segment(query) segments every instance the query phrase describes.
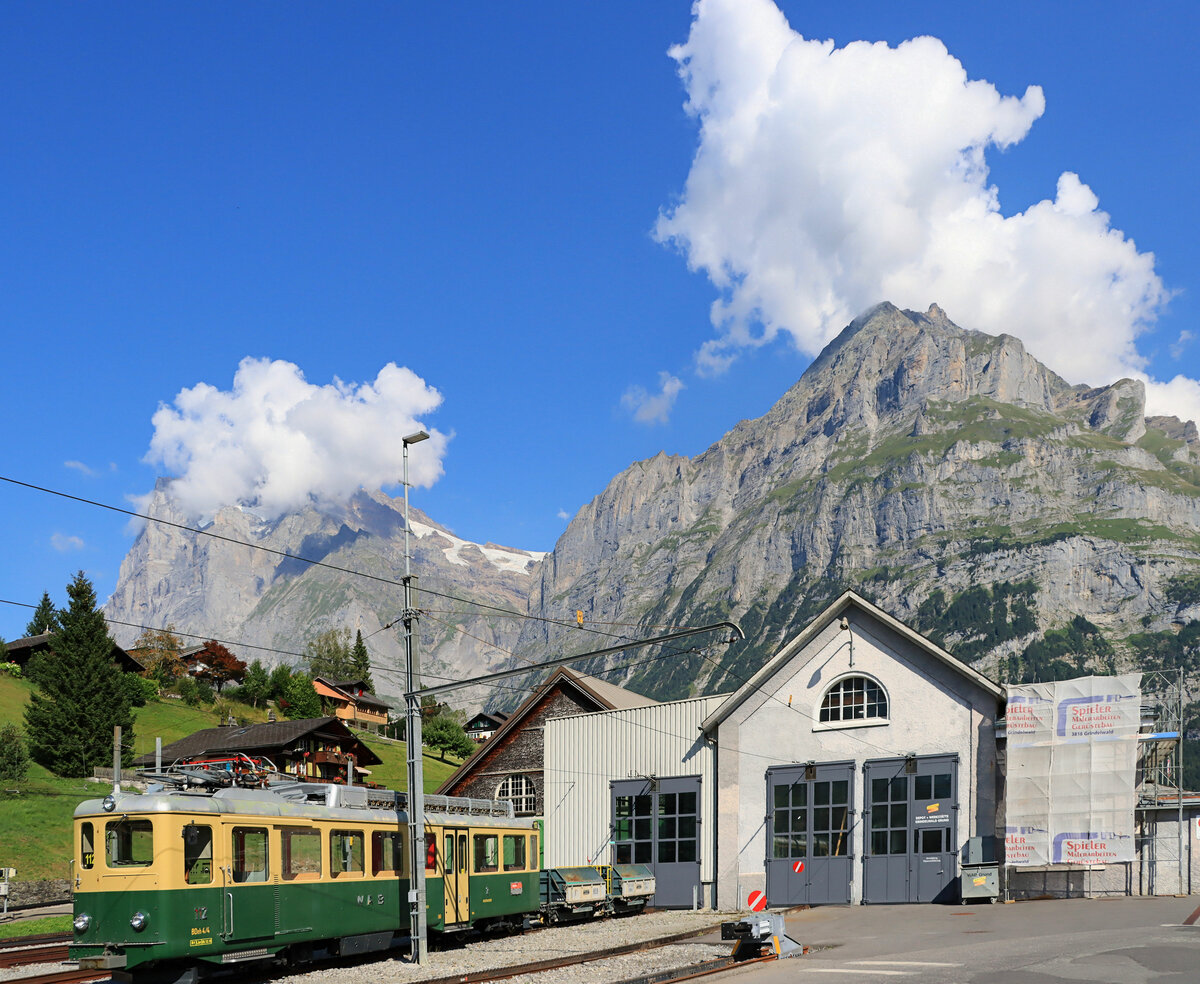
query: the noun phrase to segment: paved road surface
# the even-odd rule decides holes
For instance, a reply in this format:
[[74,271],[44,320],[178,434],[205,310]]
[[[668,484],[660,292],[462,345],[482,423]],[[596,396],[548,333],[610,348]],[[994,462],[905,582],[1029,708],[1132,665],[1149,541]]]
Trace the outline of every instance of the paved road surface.
[[928,905],[827,907],[796,913],[787,919],[788,933],[813,950],[809,955],[716,975],[708,980],[758,984],[810,981],[825,984],[1014,984],[1198,984],[1200,980],[1200,925],[1183,925],[1200,908],[1200,896],[1185,898],[1151,898],[1023,902],[1005,905],[939,906]]

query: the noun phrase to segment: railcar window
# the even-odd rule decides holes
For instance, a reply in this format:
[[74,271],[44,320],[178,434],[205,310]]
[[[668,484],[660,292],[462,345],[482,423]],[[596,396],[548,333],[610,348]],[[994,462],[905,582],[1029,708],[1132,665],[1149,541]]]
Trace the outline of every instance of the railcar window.
[[350,873],[364,873],[364,834],[360,831],[332,830],[330,834],[330,865],[333,876]]
[[504,835],[503,840],[503,865],[505,871],[514,870],[523,870],[527,867],[526,858],[526,840],[524,836]]
[[283,869],[282,874],[285,879],[293,879],[299,876],[320,876],[322,870],[321,859],[321,839],[319,830],[312,828],[283,828],[282,835]]
[[483,835],[477,834],[474,838],[474,872],[493,872],[498,870],[498,837],[494,835]]
[[531,835],[530,842],[531,847],[530,854],[532,861],[532,865],[535,869],[541,867],[538,845],[538,835]]
[[264,882],[268,880],[268,831],[264,828],[234,827],[233,832],[233,861],[232,876],[234,882]]
[[83,822],[80,827],[80,856],[81,868],[90,869],[94,867],[95,859],[94,836],[94,830],[92,822]]
[[184,879],[186,884],[209,884],[212,880],[212,827],[205,825],[188,824],[183,827],[184,853]]
[[372,873],[376,875],[385,872],[391,874],[395,873],[406,874],[406,860],[405,853],[402,848],[402,837],[398,831],[374,831],[372,835]]
[[436,836],[430,832],[426,832],[425,837],[425,867],[427,871],[436,871],[437,867],[437,845]]
[[121,820],[111,821],[106,825],[106,863],[107,867],[150,866],[153,861],[153,828],[150,820],[131,820],[123,818]]

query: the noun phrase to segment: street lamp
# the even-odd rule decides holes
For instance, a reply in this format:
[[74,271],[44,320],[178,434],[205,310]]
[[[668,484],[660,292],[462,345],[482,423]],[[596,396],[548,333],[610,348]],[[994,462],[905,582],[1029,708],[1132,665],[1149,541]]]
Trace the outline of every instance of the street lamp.
[[413,963],[420,964],[427,962],[427,929],[425,875],[425,851],[421,720],[419,700],[416,692],[419,688],[419,667],[417,641],[418,614],[413,606],[412,589],[413,576],[410,571],[410,540],[408,446],[429,439],[429,434],[422,430],[402,438],[403,462],[405,549],[405,573],[403,579],[404,607],[402,615],[405,637],[406,671],[405,675],[407,764],[410,889],[409,893],[411,950]]

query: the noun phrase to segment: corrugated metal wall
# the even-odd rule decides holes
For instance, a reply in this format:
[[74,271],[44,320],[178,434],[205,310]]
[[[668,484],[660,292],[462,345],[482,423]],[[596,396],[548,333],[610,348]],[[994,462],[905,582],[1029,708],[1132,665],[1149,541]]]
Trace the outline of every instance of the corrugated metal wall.
[[666,777],[701,776],[701,881],[711,883],[714,877],[715,815],[715,751],[698,730],[701,722],[721,704],[725,695],[548,720],[545,731],[545,862],[547,867],[608,863],[611,816],[610,781],[647,776]]

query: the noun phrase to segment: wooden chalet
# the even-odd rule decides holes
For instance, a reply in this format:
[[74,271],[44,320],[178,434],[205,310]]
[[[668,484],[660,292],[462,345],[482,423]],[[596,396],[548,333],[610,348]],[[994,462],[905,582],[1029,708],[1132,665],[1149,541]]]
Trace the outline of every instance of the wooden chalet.
[[[232,769],[236,756],[243,755],[253,759],[268,759],[280,771],[301,779],[325,782],[346,782],[352,774],[355,783],[365,781],[370,774],[369,767],[380,764],[382,760],[351,732],[338,717],[328,716],[322,718],[277,721],[260,724],[223,726],[201,730],[163,747],[162,762],[164,768],[173,764],[228,763]],[[154,767],[156,757],[151,753],[137,758],[134,764],[140,768]]]
[[364,680],[351,680],[335,681],[319,676],[313,679],[314,688],[321,699],[323,708],[330,711],[349,726],[381,734],[385,731],[388,721],[389,704],[368,691]]
[[468,737],[477,743],[482,743],[492,737],[502,724],[508,719],[508,715],[502,712],[485,713],[481,711],[468,721],[464,729]]
[[[35,654],[49,650],[54,633],[44,633],[42,634],[23,638],[7,643],[7,660],[24,668],[28,662]],[[129,672],[142,673],[145,668],[135,655],[114,643],[109,657],[124,671]]]

